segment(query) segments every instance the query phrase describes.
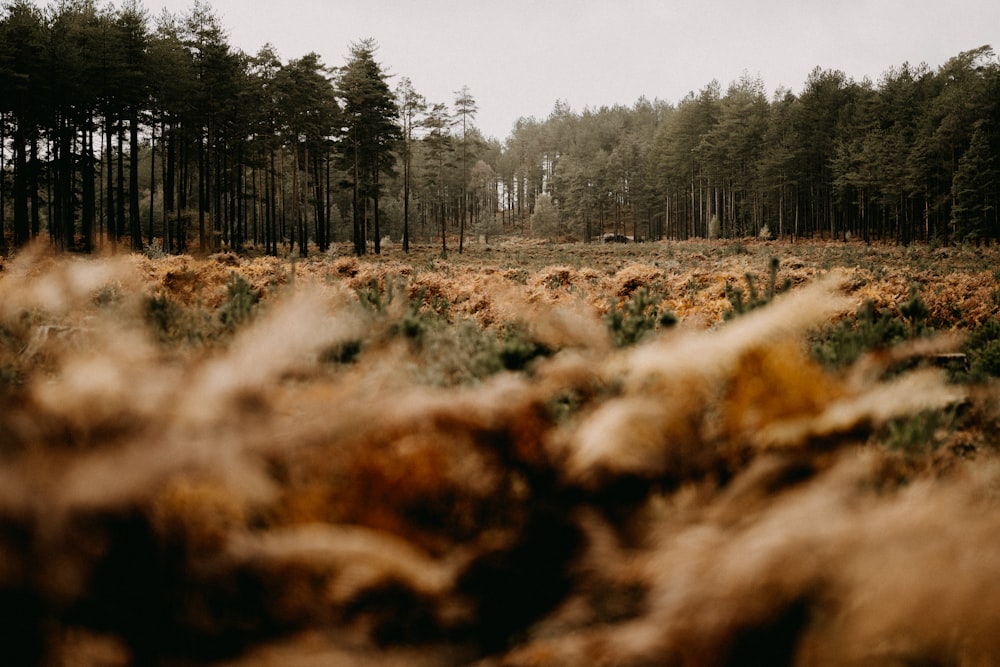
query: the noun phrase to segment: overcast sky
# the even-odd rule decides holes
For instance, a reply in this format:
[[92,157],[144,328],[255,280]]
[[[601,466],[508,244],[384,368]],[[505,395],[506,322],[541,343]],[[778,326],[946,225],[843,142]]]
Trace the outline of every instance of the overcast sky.
[[[390,86],[406,75],[429,101],[453,104],[457,90],[467,85],[478,104],[477,126],[487,135],[504,141],[519,116],[547,117],[558,98],[567,102],[573,111],[615,104],[631,105],[642,96],[675,103],[715,79],[725,88],[744,73],[762,78],[769,95],[781,86],[798,93],[812,68],[839,69],[854,79],[877,78],[893,65],[926,63],[934,70],[957,53],[988,44],[1000,50],[1000,0],[990,0],[510,0],[487,2],[478,0],[209,0],[234,46],[252,54],[269,41],[285,61],[315,50],[327,65],[343,65],[352,42],[372,36],[379,45],[378,60],[393,77]],[[194,0],[143,0],[152,17],[164,10],[183,15],[190,11]]]

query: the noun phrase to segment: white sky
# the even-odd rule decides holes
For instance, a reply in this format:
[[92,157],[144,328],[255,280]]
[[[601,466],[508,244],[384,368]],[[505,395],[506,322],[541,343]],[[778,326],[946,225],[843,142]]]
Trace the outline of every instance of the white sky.
[[[548,117],[557,99],[566,100],[573,111],[615,104],[631,105],[642,96],[676,103],[716,78],[724,89],[744,73],[761,77],[769,94],[781,86],[798,93],[813,67],[841,70],[854,79],[876,79],[892,65],[926,63],[934,70],[956,54],[988,43],[1000,52],[1000,0],[550,0],[504,0],[487,3],[480,0],[208,0],[235,47],[251,54],[270,41],[284,62],[315,50],[327,65],[343,65],[352,42],[372,36],[379,44],[377,58],[394,79],[407,75],[429,102],[453,103],[458,89],[467,84],[479,107],[476,124],[486,135],[505,140],[519,116]],[[193,7],[193,0],[143,0],[152,17],[164,10],[183,15]]]

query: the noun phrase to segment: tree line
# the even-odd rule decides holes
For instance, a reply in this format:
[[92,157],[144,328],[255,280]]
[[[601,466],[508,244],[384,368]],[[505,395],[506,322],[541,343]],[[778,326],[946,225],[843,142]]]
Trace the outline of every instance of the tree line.
[[675,104],[642,98],[633,105],[574,111],[558,100],[547,119],[521,118],[504,141],[484,137],[475,125],[477,105],[469,88],[460,88],[451,104],[427,101],[404,76],[392,87],[371,39],[352,43],[344,66],[327,66],[315,52],[284,62],[269,44],[251,56],[232,47],[214,11],[197,0],[186,14],[150,17],[138,0],[126,0],[117,8],[83,0],[63,0],[42,10],[26,0],[10,0],[0,16],[0,246],[19,246],[46,233],[55,248],[88,252],[105,245],[178,252],[254,249],[271,254],[323,252],[335,242],[350,241],[356,253],[379,252],[383,239],[440,244],[442,252],[505,232],[588,242],[606,234],[643,239],[764,236],[955,242],[997,239],[1000,155],[1000,66],[990,46],[960,53],[936,70],[905,64],[887,72],[875,83],[817,67],[797,95],[782,89],[769,98],[761,81],[746,75],[723,90],[715,81]]
[[379,201],[383,193],[382,174],[391,171],[400,134],[394,93],[374,55],[378,45],[368,39],[352,44],[346,65],[328,68],[314,52],[283,63],[269,44],[251,56],[232,48],[218,19],[209,6],[197,1],[184,17],[165,13],[153,21],[138,0],[127,0],[118,8],[97,5],[91,0],[64,0],[43,10],[25,0],[4,4],[0,28],[0,217],[4,242],[20,246],[46,231],[56,248],[89,251],[104,243],[141,250],[157,240],[163,252],[207,251],[254,246],[271,253],[328,249],[342,215],[349,215],[359,252],[365,252],[365,238],[380,239]]
[[853,80],[840,71],[813,69],[798,96],[782,89],[769,99],[760,79],[743,76],[724,91],[716,81],[674,105],[640,99],[633,107],[604,108],[575,113],[558,101],[548,119],[519,121],[505,147],[509,187],[545,195],[544,210],[556,209],[558,216],[546,215],[543,234],[588,239],[602,233],[649,238],[781,236],[894,241],[973,242],[996,240],[1000,231],[997,216],[1000,194],[1000,66],[991,47],[985,46],[956,55],[938,69],[904,64],[883,74],[877,82]]

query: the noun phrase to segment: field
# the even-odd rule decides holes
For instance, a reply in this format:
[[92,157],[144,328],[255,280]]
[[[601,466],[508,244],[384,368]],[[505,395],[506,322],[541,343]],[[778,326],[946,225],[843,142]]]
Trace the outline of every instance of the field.
[[30,248],[0,263],[0,616],[10,665],[126,665],[984,665],[1000,663],[1000,459],[996,450],[1000,411],[1000,249],[753,241],[564,246],[521,241],[469,247],[444,259],[433,246],[355,259],[346,247],[304,259],[128,255],[79,259]]

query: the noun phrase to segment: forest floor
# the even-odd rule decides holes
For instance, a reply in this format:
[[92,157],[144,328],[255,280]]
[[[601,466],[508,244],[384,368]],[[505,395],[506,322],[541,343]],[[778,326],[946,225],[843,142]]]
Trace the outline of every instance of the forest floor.
[[16,664],[439,665],[805,665],[994,664],[1000,660],[1000,455],[1000,249],[821,242],[704,241],[565,246],[522,240],[453,248],[385,246],[380,256],[353,257],[347,245],[297,260],[232,255],[64,257],[33,247],[0,264],[0,621],[10,632],[9,653]]

